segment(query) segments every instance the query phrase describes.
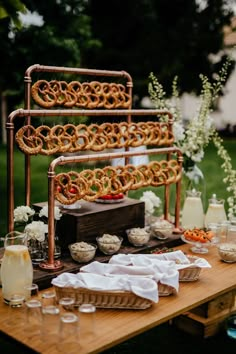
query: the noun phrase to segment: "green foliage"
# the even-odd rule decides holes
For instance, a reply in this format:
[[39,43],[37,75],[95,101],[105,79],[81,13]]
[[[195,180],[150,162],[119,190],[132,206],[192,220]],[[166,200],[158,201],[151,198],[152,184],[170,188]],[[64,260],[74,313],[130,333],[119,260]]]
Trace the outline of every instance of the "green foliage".
[[0,92],[11,92],[15,95],[8,99],[8,114],[21,104],[24,96],[24,78],[25,70],[30,66],[35,64],[61,66],[66,67],[82,67],[83,63],[82,56],[87,47],[91,48],[100,44],[93,35],[91,31],[90,18],[86,12],[86,7],[87,1],[83,0],[76,0],[58,1],[54,0],[40,1],[25,0],[24,2],[30,12],[38,12],[43,18],[43,24],[41,27],[34,25],[25,26],[20,30],[14,28],[11,36],[9,39],[9,32],[11,28],[10,18],[0,21],[0,31],[1,35],[0,40],[2,52],[0,74]]
[[198,79],[200,71],[211,78],[225,59],[223,55],[218,63],[212,63],[208,54],[219,54],[223,46],[223,26],[229,23],[232,12],[229,7],[230,0],[208,0],[204,9],[200,10],[198,3],[194,0],[172,0],[168,11],[166,0],[148,0],[130,1],[120,0],[112,3],[108,0],[90,0],[89,13],[92,19],[92,30],[102,42],[102,50],[88,51],[85,62],[91,66],[104,67],[108,69],[124,69],[130,73],[134,80],[134,87],[135,93],[142,97],[147,94],[147,75],[152,71],[157,75],[166,89],[168,97],[171,91],[172,79],[175,75],[179,76],[181,89],[185,92],[200,92],[201,87]]
[[19,0],[2,0],[0,3],[0,20],[8,18],[9,19],[13,22],[16,27],[16,28],[20,29],[21,27],[21,22],[19,18],[19,12],[24,13],[26,12],[26,8],[24,4],[24,0],[23,2]]

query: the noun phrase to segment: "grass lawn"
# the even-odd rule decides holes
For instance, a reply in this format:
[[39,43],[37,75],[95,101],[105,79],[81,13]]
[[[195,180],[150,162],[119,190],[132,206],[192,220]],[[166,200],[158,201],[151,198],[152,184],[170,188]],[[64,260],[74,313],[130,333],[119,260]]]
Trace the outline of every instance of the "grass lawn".
[[[206,189],[206,204],[212,193],[216,193],[219,198],[227,199],[228,195],[225,184],[223,183],[224,173],[221,167],[222,161],[217,155],[215,147],[210,144],[205,153],[205,158],[199,165],[205,177]],[[47,182],[48,184],[47,174],[48,166],[53,157],[42,156],[32,156],[31,160],[32,172],[32,179],[31,200],[33,204],[47,200]],[[0,225],[1,229],[0,237],[4,236],[7,231],[6,222],[7,224],[7,198],[6,183],[7,179],[6,170],[7,165],[6,152],[6,146],[0,146],[0,161],[1,165],[0,170]],[[15,173],[14,179],[15,181],[15,206],[24,205],[25,196],[24,189],[24,155],[16,149],[14,156],[15,165],[14,163]],[[235,139],[227,139],[223,142],[232,160],[233,167],[236,169],[235,145],[236,141]],[[143,192],[143,189],[132,191],[129,194],[130,197],[139,199]],[[161,189],[155,188],[156,193],[162,197]],[[227,202],[225,206],[227,210]]]

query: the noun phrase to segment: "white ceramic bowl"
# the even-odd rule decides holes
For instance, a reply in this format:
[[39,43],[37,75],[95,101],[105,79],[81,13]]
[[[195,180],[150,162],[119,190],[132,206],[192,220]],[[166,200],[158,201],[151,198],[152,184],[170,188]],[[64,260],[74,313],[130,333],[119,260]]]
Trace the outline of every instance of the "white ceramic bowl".
[[103,234],[105,235],[96,238],[97,243],[100,250],[100,251],[106,255],[111,255],[118,252],[121,246],[123,239],[122,237],[114,235],[107,234]]
[[89,243],[81,241],[82,242],[78,242],[71,244],[68,246],[70,251],[71,257],[77,262],[82,263],[86,263],[90,261],[94,258],[96,253],[97,245],[93,244],[94,243]]
[[127,236],[129,241],[133,246],[138,247],[145,245],[149,242],[150,238],[150,232],[145,228],[131,228],[133,229],[126,230]]

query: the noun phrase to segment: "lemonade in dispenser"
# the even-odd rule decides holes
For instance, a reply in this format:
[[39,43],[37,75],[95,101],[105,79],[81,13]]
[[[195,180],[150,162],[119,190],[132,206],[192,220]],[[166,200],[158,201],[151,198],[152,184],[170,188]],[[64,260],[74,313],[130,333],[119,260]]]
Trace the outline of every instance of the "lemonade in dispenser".
[[228,220],[227,219],[227,218],[224,206],[224,200],[222,199],[217,199],[216,194],[213,194],[211,198],[209,199],[209,203],[207,211],[205,217],[205,227],[207,228],[209,224],[214,223],[221,223]]
[[24,289],[26,285],[32,284],[33,280],[33,268],[31,258],[28,250],[27,243],[27,238],[26,234],[15,231],[9,233],[5,236],[4,247],[5,248],[2,260],[1,269],[2,293],[3,298],[4,302],[8,303],[11,296],[16,294],[27,295],[23,292],[27,291]]

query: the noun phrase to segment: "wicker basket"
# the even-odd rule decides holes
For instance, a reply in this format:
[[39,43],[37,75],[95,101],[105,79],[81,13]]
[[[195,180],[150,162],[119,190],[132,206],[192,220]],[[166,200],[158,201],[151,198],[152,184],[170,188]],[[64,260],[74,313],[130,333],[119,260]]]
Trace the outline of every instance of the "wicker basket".
[[102,291],[92,290],[83,288],[61,287],[54,286],[58,302],[61,297],[75,296],[75,302],[77,307],[84,303],[89,303],[94,305],[98,308],[103,308],[126,309],[146,309],[150,307],[153,303],[152,301],[138,296],[132,292],[124,291]]
[[[187,281],[194,281],[198,280],[201,270],[201,268],[193,264],[192,265],[186,268],[182,269],[179,270],[179,281],[183,281],[181,282]],[[194,256],[187,256],[191,263],[192,263],[199,257]]]
[[176,293],[175,287],[174,289],[173,287],[160,283],[159,281],[158,286],[158,292],[159,296],[168,296],[172,294]]

